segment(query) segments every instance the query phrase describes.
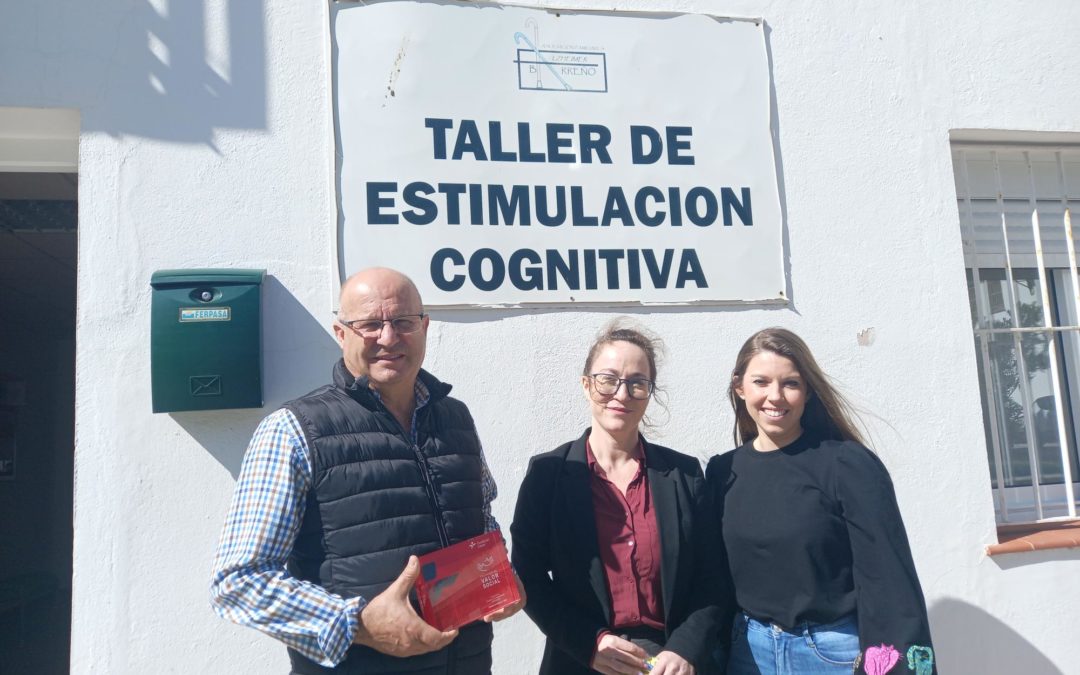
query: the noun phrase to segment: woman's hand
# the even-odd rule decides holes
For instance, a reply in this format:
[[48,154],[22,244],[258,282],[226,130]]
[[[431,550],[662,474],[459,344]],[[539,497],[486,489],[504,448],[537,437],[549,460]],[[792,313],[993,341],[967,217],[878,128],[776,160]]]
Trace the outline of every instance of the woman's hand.
[[652,670],[650,675],[695,675],[696,672],[694,666],[677,654],[670,651],[662,651],[657,656]]
[[607,632],[597,641],[597,647],[590,664],[591,668],[605,675],[639,675],[648,671],[644,662],[648,657],[648,653],[642,648],[629,641]]

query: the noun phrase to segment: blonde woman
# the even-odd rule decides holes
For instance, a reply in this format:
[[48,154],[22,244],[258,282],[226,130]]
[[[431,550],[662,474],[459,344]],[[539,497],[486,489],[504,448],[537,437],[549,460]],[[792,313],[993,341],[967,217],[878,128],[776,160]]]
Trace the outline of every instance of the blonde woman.
[[925,603],[888,472],[877,456],[867,449],[854,423],[850,407],[830,383],[803,340],[789,330],[772,327],[754,334],[741,348],[730,380],[729,397],[736,413],[735,441],[739,448],[710,460],[706,475],[718,509],[737,605],[728,669],[729,675],[848,675],[854,671],[880,675],[891,672],[925,675],[935,672]]

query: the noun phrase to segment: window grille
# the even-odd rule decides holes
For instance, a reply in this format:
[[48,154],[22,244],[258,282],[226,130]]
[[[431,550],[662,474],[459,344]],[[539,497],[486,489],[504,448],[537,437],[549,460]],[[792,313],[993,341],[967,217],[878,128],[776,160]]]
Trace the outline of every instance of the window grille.
[[1080,409],[1080,285],[1071,217],[1080,203],[1080,145],[952,143],[960,222],[976,348],[995,508],[999,522],[1026,522],[1076,516],[1076,497],[1080,491],[1077,452]]

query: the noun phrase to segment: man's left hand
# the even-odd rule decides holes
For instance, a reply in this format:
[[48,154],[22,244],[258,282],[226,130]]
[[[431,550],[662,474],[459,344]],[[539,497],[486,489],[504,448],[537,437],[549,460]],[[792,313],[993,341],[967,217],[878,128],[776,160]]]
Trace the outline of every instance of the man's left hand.
[[696,671],[694,666],[677,654],[671,651],[662,651],[657,656],[650,675],[695,675]]
[[515,614],[525,606],[527,598],[525,590],[515,571],[514,576],[520,598],[518,601],[499,610],[483,617],[483,621],[490,623],[503,620]]

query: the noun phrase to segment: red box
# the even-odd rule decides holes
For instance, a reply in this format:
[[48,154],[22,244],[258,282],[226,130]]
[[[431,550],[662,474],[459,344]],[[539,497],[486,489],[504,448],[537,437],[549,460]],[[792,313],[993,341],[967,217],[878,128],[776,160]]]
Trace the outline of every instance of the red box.
[[419,557],[420,574],[416,584],[416,589],[422,616],[426,622],[440,630],[449,630],[458,628],[499,610],[520,600],[517,584],[500,533],[492,531]]

